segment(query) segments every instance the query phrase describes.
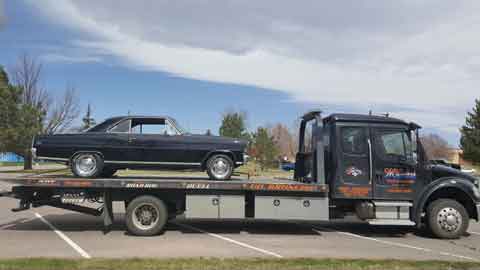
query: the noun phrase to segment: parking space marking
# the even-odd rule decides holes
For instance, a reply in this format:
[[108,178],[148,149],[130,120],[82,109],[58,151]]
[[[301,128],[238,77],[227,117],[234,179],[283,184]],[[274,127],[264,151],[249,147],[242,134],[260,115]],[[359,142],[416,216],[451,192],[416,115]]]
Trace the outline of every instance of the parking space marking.
[[258,248],[242,242],[234,240],[230,238],[226,237],[213,233],[188,225],[176,222],[172,222],[173,224],[192,230],[206,234],[212,237],[220,239],[246,248],[254,250],[258,252],[272,256],[279,258],[283,258],[283,256],[276,253],[264,249]]
[[[339,234],[348,236],[360,239],[372,241],[387,245],[398,247],[407,248],[411,249],[425,252],[430,253],[436,253],[442,255],[447,256],[475,261],[479,261],[480,260],[470,257],[456,254],[445,252],[432,250],[432,249],[414,246],[390,241],[377,239],[375,238],[364,236],[352,233],[340,231],[332,230],[325,228],[321,228],[321,230],[324,230],[338,233]],[[322,232],[315,228],[312,228],[313,231],[319,234],[322,234],[320,233]]]
[[468,233],[476,235],[480,235],[480,233],[479,232],[475,232],[469,231]]
[[52,230],[62,239],[68,244],[83,257],[87,259],[89,259],[92,257],[79,246],[63,233],[51,224],[51,223],[38,213],[35,213],[35,216],[39,219],[44,223]]

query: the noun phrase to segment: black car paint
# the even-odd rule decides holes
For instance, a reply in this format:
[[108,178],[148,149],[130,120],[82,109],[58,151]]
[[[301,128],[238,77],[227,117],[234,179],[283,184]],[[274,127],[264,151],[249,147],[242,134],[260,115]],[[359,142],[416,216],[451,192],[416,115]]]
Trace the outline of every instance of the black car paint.
[[102,124],[82,133],[37,136],[34,140],[33,146],[36,150],[36,156],[40,159],[49,159],[68,162],[77,152],[95,152],[100,154],[107,165],[118,168],[148,168],[152,167],[159,168],[199,168],[204,169],[205,161],[214,153],[223,153],[231,157],[236,167],[244,163],[243,156],[247,142],[237,139],[215,136],[183,134],[177,135],[145,134],[119,133],[108,132],[109,129],[121,121],[134,118],[138,119],[143,117],[116,117],[105,121],[109,124]]

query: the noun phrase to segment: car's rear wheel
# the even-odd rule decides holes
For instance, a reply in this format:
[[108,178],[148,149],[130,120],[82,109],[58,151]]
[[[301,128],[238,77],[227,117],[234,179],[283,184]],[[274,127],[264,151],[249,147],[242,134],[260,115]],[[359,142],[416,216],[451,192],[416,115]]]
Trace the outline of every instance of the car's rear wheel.
[[207,172],[211,180],[228,180],[230,179],[234,169],[234,167],[232,159],[226,155],[220,154],[216,154],[211,157],[207,162],[207,167],[206,165]]
[[104,165],[103,158],[102,160],[101,156],[95,153],[79,153],[72,158],[71,165],[71,170],[74,175],[78,177],[87,178],[94,178],[99,176],[102,172]]
[[151,236],[160,233],[167,221],[168,217],[168,210],[166,204],[161,200],[154,196],[145,195],[136,198],[128,203],[125,216],[127,229],[131,234],[141,236]]

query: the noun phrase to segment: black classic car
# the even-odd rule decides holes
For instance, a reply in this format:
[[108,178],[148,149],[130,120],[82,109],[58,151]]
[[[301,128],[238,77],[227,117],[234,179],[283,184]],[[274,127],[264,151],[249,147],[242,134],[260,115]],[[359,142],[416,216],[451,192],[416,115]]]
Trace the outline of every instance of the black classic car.
[[217,136],[193,135],[185,132],[172,117],[133,116],[110,118],[82,133],[37,136],[33,141],[32,152],[35,159],[43,160],[60,161],[70,165],[72,173],[76,176],[85,178],[104,177],[111,177],[120,169],[195,169],[206,171],[211,179],[218,180],[225,180],[230,179],[234,169],[246,161],[245,151],[247,143],[242,140]]

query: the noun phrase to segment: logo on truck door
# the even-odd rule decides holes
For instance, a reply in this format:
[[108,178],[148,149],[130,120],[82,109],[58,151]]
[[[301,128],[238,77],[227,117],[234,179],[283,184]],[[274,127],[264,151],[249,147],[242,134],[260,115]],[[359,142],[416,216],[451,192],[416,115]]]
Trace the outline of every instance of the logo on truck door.
[[363,171],[359,169],[354,166],[351,166],[347,168],[345,172],[346,175],[355,177],[363,175]]

